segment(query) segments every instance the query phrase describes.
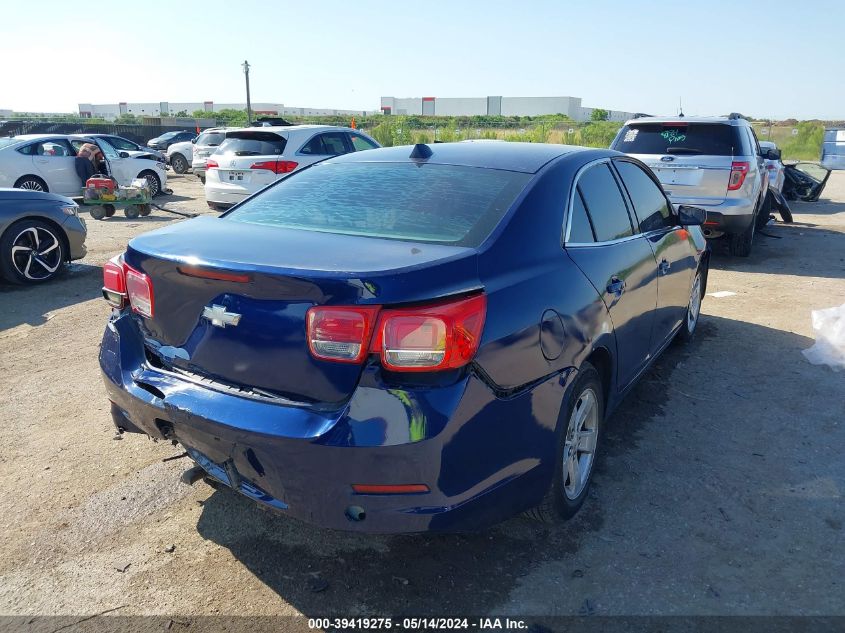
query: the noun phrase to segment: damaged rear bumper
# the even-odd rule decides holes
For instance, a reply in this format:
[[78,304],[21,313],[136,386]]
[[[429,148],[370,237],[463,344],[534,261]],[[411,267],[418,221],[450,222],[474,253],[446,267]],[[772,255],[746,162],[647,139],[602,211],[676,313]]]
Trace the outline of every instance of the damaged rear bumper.
[[[189,381],[149,365],[139,330],[127,313],[110,321],[101,346],[100,362],[115,424],[119,429],[177,441],[210,476],[249,497],[307,522],[329,528],[383,533],[474,530],[489,526],[539,503],[548,488],[552,473],[554,430],[563,394],[573,380],[572,374],[557,375],[520,394],[501,399],[472,371],[450,385],[412,389],[390,388],[381,383],[377,368],[368,367],[350,400],[329,411],[292,403],[280,404],[230,394]],[[356,494],[351,484],[426,484],[430,492],[413,494]]]

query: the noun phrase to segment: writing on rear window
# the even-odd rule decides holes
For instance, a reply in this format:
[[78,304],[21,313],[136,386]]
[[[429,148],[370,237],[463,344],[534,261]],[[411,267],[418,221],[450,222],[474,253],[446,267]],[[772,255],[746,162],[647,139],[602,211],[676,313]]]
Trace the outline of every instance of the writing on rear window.
[[245,202],[224,217],[236,221],[306,230],[473,247],[479,245],[500,221],[530,178],[530,174],[449,165],[398,163],[323,163],[290,176],[264,192]]
[[682,141],[686,140],[686,135],[679,130],[673,129],[668,129],[661,132],[661,137],[665,139],[669,144],[682,142]]
[[743,128],[725,123],[711,123],[695,122],[683,123],[635,122],[625,126],[611,147],[629,154],[664,154],[726,156],[746,156],[753,153],[750,144],[750,138]]

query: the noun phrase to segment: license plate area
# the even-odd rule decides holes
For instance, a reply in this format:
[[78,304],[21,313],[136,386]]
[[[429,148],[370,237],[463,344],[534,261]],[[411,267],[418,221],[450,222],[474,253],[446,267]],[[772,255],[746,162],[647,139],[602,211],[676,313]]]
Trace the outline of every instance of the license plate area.
[[284,502],[271,496],[255,484],[242,478],[231,459],[223,464],[218,464],[196,449],[185,447],[186,451],[193,460],[204,469],[209,476],[250,498],[279,510],[286,510],[289,506]]
[[244,171],[227,171],[227,180],[230,182],[248,182],[249,178],[249,174]]

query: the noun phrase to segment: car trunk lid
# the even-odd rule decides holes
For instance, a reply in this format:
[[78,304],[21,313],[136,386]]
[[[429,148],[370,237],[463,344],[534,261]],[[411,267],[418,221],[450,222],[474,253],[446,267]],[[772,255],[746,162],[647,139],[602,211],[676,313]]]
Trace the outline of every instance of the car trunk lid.
[[[306,338],[305,314],[312,305],[395,304],[423,301],[479,289],[474,249],[306,231],[228,221],[224,218],[199,218],[134,238],[125,255],[126,264],[151,277],[155,307],[152,318],[135,317],[147,340],[148,353],[164,366],[238,388],[243,387],[305,403],[340,403],[349,397],[360,379],[361,365],[316,360],[310,354]],[[227,222],[226,231],[220,231],[220,222]],[[191,253],[187,256],[174,257],[172,253]]]

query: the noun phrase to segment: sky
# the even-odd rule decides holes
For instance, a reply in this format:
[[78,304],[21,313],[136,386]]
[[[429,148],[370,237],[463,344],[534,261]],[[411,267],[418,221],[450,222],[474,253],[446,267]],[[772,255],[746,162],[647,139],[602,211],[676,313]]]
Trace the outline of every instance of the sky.
[[242,60],[249,60],[252,101],[304,107],[378,110],[381,97],[581,96],[583,106],[658,114],[676,114],[680,98],[686,115],[717,115],[736,111],[759,118],[845,119],[845,13],[839,0],[768,0],[764,2],[698,1],[637,1],[467,0],[407,2],[396,0],[325,1],[296,3],[201,0],[87,3],[39,0],[35,4],[18,2],[3,8],[0,34],[0,109],[35,112],[76,112],[79,103],[154,102],[245,102]]

